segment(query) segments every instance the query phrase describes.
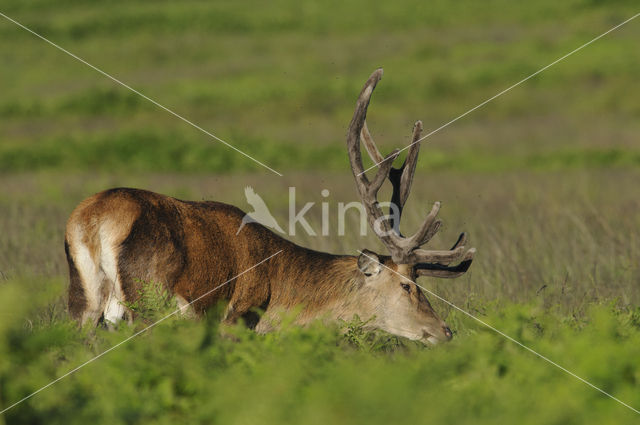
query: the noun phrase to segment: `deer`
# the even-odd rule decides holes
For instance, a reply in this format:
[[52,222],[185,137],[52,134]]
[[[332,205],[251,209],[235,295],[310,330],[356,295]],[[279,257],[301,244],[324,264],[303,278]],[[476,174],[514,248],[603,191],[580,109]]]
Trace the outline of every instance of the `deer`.
[[[428,344],[435,344],[452,339],[452,331],[434,310],[426,296],[416,284],[417,277],[455,278],[465,273],[472,263],[475,249],[465,249],[466,236],[463,232],[450,250],[429,250],[422,248],[439,230],[442,221],[436,219],[441,203],[436,202],[414,235],[404,236],[400,231],[400,218],[412,184],[419,152],[422,124],[419,120],[413,127],[413,141],[400,168],[391,167],[400,152],[396,150],[382,157],[366,125],[366,115],[372,93],[384,72],[378,68],[367,80],[359,95],[347,134],[347,151],[357,190],[370,227],[388,251],[385,256],[364,248],[359,255],[337,255],[313,250],[295,244],[257,222],[243,223],[245,213],[237,207],[216,201],[185,201],[141,189],[115,188],[98,193],[82,201],[72,212],[66,226],[65,249],[69,269],[68,312],[80,325],[116,324],[122,320],[133,320],[134,313],[127,307],[139,297],[142,282],[160,282],[175,298],[180,309],[202,317],[214,304],[223,303],[223,324],[235,324],[240,320],[260,334],[278,329],[278,315],[296,310],[295,325],[305,326],[316,320],[333,322],[350,321],[356,316],[365,321],[366,327]],[[395,214],[385,215],[377,199],[379,190],[388,179],[393,189],[390,205]],[[361,140],[378,169],[371,180],[366,176],[361,155]]]

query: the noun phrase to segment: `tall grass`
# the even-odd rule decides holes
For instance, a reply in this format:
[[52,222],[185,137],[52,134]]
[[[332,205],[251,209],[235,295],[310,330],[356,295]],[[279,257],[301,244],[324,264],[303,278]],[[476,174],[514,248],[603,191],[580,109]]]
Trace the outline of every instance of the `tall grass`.
[[[360,322],[353,322],[347,333],[319,324],[303,329],[284,325],[282,331],[262,336],[240,327],[225,330],[223,338],[218,329],[219,318],[214,313],[199,321],[172,317],[7,412],[0,420],[9,423],[158,423],[320,423],[352,424],[363,423],[492,423],[499,422],[587,424],[630,423],[637,414],[473,321],[459,319],[456,338],[449,344],[430,348],[406,341],[384,342],[382,346],[361,343]],[[483,319],[633,406],[640,405],[638,357],[640,353],[640,311],[593,304],[582,320],[527,305],[508,305],[482,315]],[[46,297],[35,297],[27,291],[35,282],[14,281],[0,286],[2,317],[0,333],[0,407],[9,405],[143,328],[144,324],[122,325],[112,333],[101,329],[80,331],[66,319],[36,320]]]
[[[504,174],[455,172],[418,172],[403,218],[403,230],[407,235],[415,230],[434,200],[443,201],[441,216],[445,226],[428,247],[447,248],[462,230],[468,232],[471,244],[478,249],[478,256],[468,275],[455,280],[426,279],[423,284],[456,304],[472,306],[474,301],[505,300],[524,303],[534,299],[548,305],[563,305],[566,313],[578,311],[588,302],[604,299],[617,299],[621,305],[639,305],[640,299],[638,265],[640,258],[640,240],[635,236],[640,220],[640,207],[634,188],[640,184],[638,173],[632,170],[573,170],[552,172],[509,172]],[[318,236],[310,236],[299,226],[291,239],[304,246],[334,253],[356,254],[358,249],[369,248],[385,254],[384,248],[374,235],[360,236],[358,214],[353,211],[346,216],[346,234],[338,237],[338,203],[357,200],[351,174],[319,172],[267,177],[156,175],[67,174],[51,173],[4,176],[4,187],[0,189],[0,228],[4,229],[0,244],[0,271],[7,276],[41,275],[67,277],[63,240],[65,222],[75,205],[91,194],[110,187],[125,186],[145,188],[188,200],[213,199],[251,210],[244,196],[244,187],[249,183],[265,201],[279,223],[286,229],[289,217],[288,186],[296,187],[297,212],[308,202],[315,202],[306,217]],[[329,235],[321,236],[322,202],[329,202]],[[386,186],[378,198],[388,200],[389,192]],[[445,315],[449,308],[434,301]],[[329,198],[321,196],[322,188],[330,191]]]
[[[283,331],[262,337],[240,327],[220,337],[216,312],[199,321],[171,318],[0,417],[8,423],[137,423],[244,423],[321,422],[344,423],[424,422],[485,423],[505,422],[540,423],[626,423],[636,414],[430,296],[433,305],[455,332],[453,343],[430,349],[386,335],[367,333],[361,326],[363,318],[337,328],[318,325],[303,329],[285,326]],[[443,247],[455,239],[456,231],[467,230],[479,253],[468,275],[452,281],[425,279],[420,284],[633,406],[640,406],[637,362],[640,333],[638,277],[638,240],[634,235],[638,225],[637,172],[626,170],[572,171],[549,173],[510,172],[506,174],[418,173],[406,214],[406,233],[418,224],[432,200],[442,199],[445,228],[430,246]],[[67,280],[62,241],[65,218],[78,201],[96,190],[119,185],[144,187],[188,199],[212,198],[243,206],[244,180],[233,176],[137,175],[72,175],[56,173],[6,175],[0,192],[1,270],[6,281],[0,284],[0,405],[7,406],[145,327],[169,302],[151,302],[150,318],[120,327],[112,334],[101,329],[79,331],[66,315],[64,295]],[[278,220],[286,222],[288,185],[296,185],[299,203],[353,201],[352,176],[321,173],[250,179]],[[306,246],[337,253],[353,253],[364,247],[384,252],[374,236],[360,237],[353,216],[345,236],[311,237],[299,232],[292,239]],[[308,218],[312,226],[319,228],[321,219],[317,205]],[[330,198],[321,197],[319,183],[330,191]]]

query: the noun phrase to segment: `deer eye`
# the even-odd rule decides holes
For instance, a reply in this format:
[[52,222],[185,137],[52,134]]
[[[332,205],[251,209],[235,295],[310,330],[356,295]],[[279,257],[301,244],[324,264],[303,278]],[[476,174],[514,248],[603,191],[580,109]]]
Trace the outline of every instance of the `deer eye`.
[[409,284],[402,283],[401,285],[403,289],[409,293],[410,293],[411,288]]

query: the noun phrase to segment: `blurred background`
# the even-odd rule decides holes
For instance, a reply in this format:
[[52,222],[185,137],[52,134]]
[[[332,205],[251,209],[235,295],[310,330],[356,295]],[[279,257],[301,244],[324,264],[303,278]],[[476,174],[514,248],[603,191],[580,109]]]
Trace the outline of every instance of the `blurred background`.
[[[3,0],[0,11],[283,174],[277,176],[0,16],[0,277],[7,292],[12,284],[46,296],[45,307],[24,317],[45,327],[64,319],[67,268],[63,248],[64,222],[78,202],[94,193],[115,186],[140,187],[183,199],[224,201],[249,211],[243,188],[252,185],[281,224],[288,220],[288,187],[295,186],[298,206],[316,202],[307,218],[319,234],[322,202],[330,202],[332,230],[328,236],[308,236],[299,226],[294,242],[315,249],[351,255],[364,248],[385,252],[376,237],[360,237],[357,215],[351,216],[345,237],[336,236],[337,203],[357,200],[346,151],[345,136],[358,93],[371,71],[383,66],[385,74],[373,96],[367,120],[372,134],[383,154],[409,144],[414,121],[422,120],[428,133],[639,12],[636,0],[445,1],[343,2],[276,1],[270,2],[151,1]],[[440,215],[446,225],[428,247],[447,249],[464,229],[479,252],[470,272],[455,281],[424,279],[421,284],[474,314],[492,314],[515,303],[526,311],[554,311],[569,322],[585,316],[594,302],[634,310],[636,339],[639,333],[640,188],[640,22],[639,18],[618,29],[423,141],[412,193],[404,213],[403,233],[412,233],[436,200],[444,202]],[[462,335],[476,332],[471,323],[444,303],[432,299],[435,308]],[[633,365],[619,372],[629,397],[637,397],[640,371]],[[577,354],[616,333],[606,326],[566,353]],[[608,418],[618,405],[571,419],[586,421]],[[590,366],[613,362],[608,350],[581,370],[600,376]],[[558,406],[549,419],[572,422],[561,414],[568,405]],[[36,385],[13,388],[11,400]],[[574,405],[574,414],[590,402],[588,397]],[[388,200],[390,189],[386,188],[379,200]],[[59,373],[72,366],[63,362]],[[450,399],[453,410],[460,399]],[[546,348],[564,346],[556,341]]]
[[[506,1],[474,2],[336,2],[332,3],[160,1],[56,2],[38,0],[29,3],[4,1],[2,11],[30,28],[269,165],[283,171],[345,171],[344,136],[358,91],[372,70],[384,66],[386,76],[375,97],[369,121],[380,146],[390,149],[407,143],[413,122],[421,118],[427,131],[432,130],[633,15],[635,2],[582,0],[542,1],[524,5]],[[265,171],[254,163],[215,142],[174,117],[4,19],[0,27],[2,54],[0,114],[2,145],[0,164],[2,172],[53,170],[117,173],[166,172],[241,173]],[[422,170],[483,171],[495,172],[634,165],[639,161],[634,146],[639,127],[636,77],[640,63],[637,52],[638,24],[630,23],[434,136],[420,164]]]

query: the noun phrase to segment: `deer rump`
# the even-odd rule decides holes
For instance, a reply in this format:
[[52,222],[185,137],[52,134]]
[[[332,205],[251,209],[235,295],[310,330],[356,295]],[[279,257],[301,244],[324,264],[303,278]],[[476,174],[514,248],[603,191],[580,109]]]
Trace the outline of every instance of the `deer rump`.
[[124,306],[137,300],[145,282],[162,283],[177,299],[180,307],[194,301],[190,308],[199,314],[218,301],[234,299],[240,305],[262,306],[269,298],[268,282],[278,278],[276,268],[258,268],[249,271],[217,289],[212,290],[282,248],[271,241],[286,245],[287,241],[260,225],[254,223],[235,236],[245,214],[239,208],[217,202],[188,202],[139,189],[115,188],[96,194],[79,205],[69,219],[65,240],[65,245],[70,272],[69,309],[71,316],[82,323],[97,323],[101,318],[112,323],[125,319],[132,320],[132,313]]

